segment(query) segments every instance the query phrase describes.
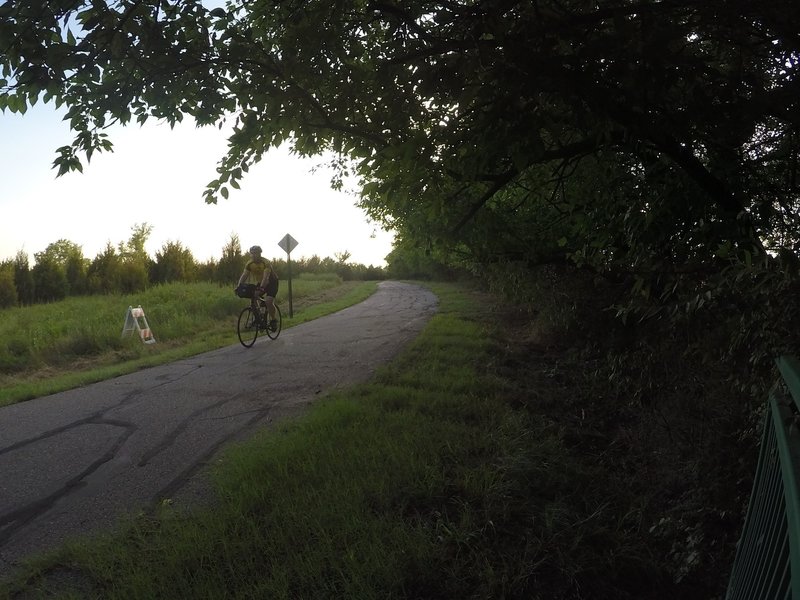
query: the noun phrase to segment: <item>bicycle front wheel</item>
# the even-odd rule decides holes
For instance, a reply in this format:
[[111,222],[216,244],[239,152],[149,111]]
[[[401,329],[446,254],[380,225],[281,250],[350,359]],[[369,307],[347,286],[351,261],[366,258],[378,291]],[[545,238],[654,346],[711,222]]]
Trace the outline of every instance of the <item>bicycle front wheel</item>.
[[275,324],[270,323],[266,330],[267,334],[270,339],[275,340],[279,335],[281,331],[282,325],[282,318],[280,310],[277,304],[274,305],[275,313]]
[[240,341],[243,346],[249,348],[253,346],[258,335],[258,325],[254,311],[248,306],[242,310],[239,316],[237,327],[237,333]]

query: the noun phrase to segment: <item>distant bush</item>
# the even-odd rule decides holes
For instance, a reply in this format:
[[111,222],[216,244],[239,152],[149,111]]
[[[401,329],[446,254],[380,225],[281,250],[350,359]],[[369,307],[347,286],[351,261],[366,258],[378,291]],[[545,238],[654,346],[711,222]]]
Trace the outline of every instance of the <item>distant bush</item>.
[[66,297],[68,289],[68,283],[65,271],[62,266],[51,260],[44,260],[37,263],[32,270],[32,274],[34,283],[35,297],[38,302],[51,302],[56,300],[60,300]]
[[13,269],[5,268],[0,268],[0,308],[5,308],[15,306],[18,301],[17,291],[14,279],[14,274]]
[[342,279],[339,275],[335,273],[330,272],[328,273],[321,273],[317,274],[311,273],[302,273],[296,276],[297,279],[310,280],[321,282],[329,282],[337,284],[341,283]]

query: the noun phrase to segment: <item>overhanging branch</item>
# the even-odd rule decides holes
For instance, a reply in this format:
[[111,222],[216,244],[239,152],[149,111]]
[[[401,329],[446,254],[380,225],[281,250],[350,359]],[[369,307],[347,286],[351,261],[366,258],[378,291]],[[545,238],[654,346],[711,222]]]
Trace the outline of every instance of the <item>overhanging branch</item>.
[[[502,189],[521,172],[516,169],[512,169],[502,174],[484,177],[484,181],[491,181],[492,185],[470,208],[453,230],[454,234],[459,232],[497,192]],[[535,164],[543,164],[555,160],[573,158],[588,154],[597,148],[597,143],[593,140],[587,139],[575,143],[557,147],[542,153],[534,160],[530,162],[528,166]]]

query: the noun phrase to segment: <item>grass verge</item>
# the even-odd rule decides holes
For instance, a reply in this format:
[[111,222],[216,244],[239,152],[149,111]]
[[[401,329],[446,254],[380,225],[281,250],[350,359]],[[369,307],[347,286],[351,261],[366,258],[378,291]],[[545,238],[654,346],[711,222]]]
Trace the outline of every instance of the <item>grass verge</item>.
[[[330,395],[315,404],[306,416],[283,424],[227,451],[216,468],[217,499],[212,510],[164,505],[158,515],[146,515],[101,539],[72,544],[29,565],[29,571],[0,589],[7,596],[62,598],[454,598],[520,598],[533,599],[674,597],[674,591],[663,583],[641,532],[639,500],[593,462],[581,459],[564,444],[561,427],[519,400],[524,391],[503,369],[508,341],[504,312],[484,297],[454,285],[434,284],[441,308],[421,335],[369,383]],[[544,385],[534,393],[548,394]]]
[[[0,335],[5,341],[0,347],[0,407],[29,399],[78,387],[236,343],[236,317],[246,302],[234,296],[230,289],[211,284],[169,284],[155,287],[138,295],[78,297],[55,303],[0,311]],[[293,288],[293,316],[289,318],[289,305],[285,290],[279,293],[278,300],[284,313],[284,329],[318,318],[364,300],[376,290],[377,282],[343,282],[336,276],[304,276],[295,280]],[[144,307],[158,343],[146,346],[135,336],[124,338],[120,337],[126,309],[130,305]]]

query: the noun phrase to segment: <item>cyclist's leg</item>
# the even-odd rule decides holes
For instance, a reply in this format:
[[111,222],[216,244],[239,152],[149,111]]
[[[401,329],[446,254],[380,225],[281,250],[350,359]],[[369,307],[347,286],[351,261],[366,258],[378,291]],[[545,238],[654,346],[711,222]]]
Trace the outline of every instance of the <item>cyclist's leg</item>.
[[271,320],[268,328],[266,333],[269,338],[275,340],[280,334],[282,326],[280,308],[277,304],[274,304],[275,314],[275,318]]
[[267,311],[269,316],[270,323],[273,323],[276,319],[275,306],[274,299],[277,294],[278,286],[278,281],[272,281],[268,283],[267,288],[265,292],[266,296],[265,300],[266,300]]
[[276,316],[275,315],[275,311],[274,296],[270,295],[265,295],[265,301],[268,314],[271,321],[275,320]]
[[251,307],[255,317],[255,322],[258,323],[260,322],[261,310],[260,311],[259,300],[260,300],[258,292],[254,292],[253,296],[251,300]]

